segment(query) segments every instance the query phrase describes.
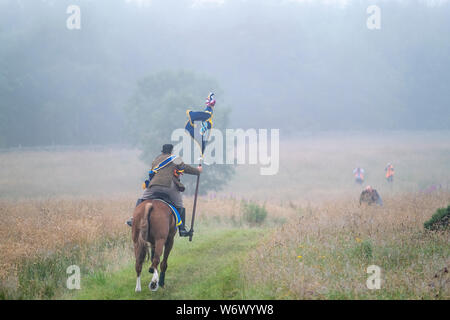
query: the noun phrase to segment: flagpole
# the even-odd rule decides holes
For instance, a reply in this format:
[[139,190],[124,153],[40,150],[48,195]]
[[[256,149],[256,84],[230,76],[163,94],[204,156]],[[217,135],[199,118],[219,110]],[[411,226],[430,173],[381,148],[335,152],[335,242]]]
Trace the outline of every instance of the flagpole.
[[[196,207],[198,195],[199,184],[200,176],[200,172],[199,175],[198,174],[197,179],[195,193],[193,206],[193,210],[191,224],[191,228],[189,232],[189,241],[192,241],[192,239],[194,231],[194,223],[195,219]],[[203,158],[202,159],[201,157],[199,166],[201,167]]]
[[[193,120],[198,120],[202,121],[202,129],[200,129],[201,139],[202,145],[199,144],[201,151],[201,156],[199,166],[201,169],[204,155],[204,150],[206,146],[206,143],[209,138],[211,133],[210,130],[212,127],[212,120],[211,122],[213,108],[215,104],[214,93],[211,92],[208,96],[206,103],[207,107],[203,113],[203,116],[206,112],[210,115],[206,118],[202,119],[201,117]],[[191,226],[189,233],[189,241],[192,241],[194,231],[194,227],[196,208],[198,196],[199,185],[200,175],[200,171],[198,177],[197,175],[197,180],[194,199]],[[194,132],[195,125],[192,120],[190,111],[189,113],[188,111],[189,121],[186,125],[186,129],[190,134],[194,141],[196,141],[195,136],[195,130]],[[206,130],[208,132],[206,142],[204,134]],[[209,125],[205,124],[209,119]],[[190,124],[190,128],[188,128]]]

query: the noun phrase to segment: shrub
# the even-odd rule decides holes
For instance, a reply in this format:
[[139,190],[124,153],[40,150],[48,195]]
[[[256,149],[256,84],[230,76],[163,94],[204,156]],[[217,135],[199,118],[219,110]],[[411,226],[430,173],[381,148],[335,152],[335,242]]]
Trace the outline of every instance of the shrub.
[[366,261],[370,261],[373,257],[373,244],[371,240],[358,240],[359,243],[350,247],[349,248],[349,254],[351,258],[362,259]]
[[264,205],[262,206],[258,205],[257,203],[251,202],[243,202],[243,217],[245,221],[252,225],[257,225],[262,224],[265,220],[267,216],[267,211]]
[[361,253],[364,258],[368,260],[372,259],[373,255],[373,246],[371,241],[369,240],[364,240],[361,244]]
[[425,229],[432,230],[441,230],[448,229],[450,217],[450,205],[446,208],[439,208],[433,215],[430,220],[426,221],[424,224]]

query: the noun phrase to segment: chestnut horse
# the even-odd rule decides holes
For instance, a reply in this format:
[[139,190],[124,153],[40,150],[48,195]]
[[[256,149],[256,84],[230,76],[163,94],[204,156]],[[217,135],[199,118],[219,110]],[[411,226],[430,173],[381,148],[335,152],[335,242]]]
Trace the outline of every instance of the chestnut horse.
[[[132,228],[132,238],[134,243],[134,247],[136,260],[135,266],[137,277],[135,292],[141,292],[141,284],[140,277],[143,263],[148,252],[149,241],[151,245],[151,265],[149,272],[154,274],[148,288],[153,291],[157,290],[159,286],[164,287],[165,273],[167,269],[167,260],[173,245],[175,233],[176,235],[175,219],[168,205],[161,201],[156,200],[146,200],[139,204],[134,210]],[[158,266],[160,262],[160,258],[163,252],[164,247],[164,256],[161,262],[161,273],[158,277]]]

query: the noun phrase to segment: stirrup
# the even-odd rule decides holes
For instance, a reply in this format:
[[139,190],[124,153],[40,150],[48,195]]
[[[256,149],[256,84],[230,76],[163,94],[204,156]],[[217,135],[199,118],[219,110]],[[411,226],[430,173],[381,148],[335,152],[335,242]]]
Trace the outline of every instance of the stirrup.
[[183,228],[180,228],[179,226],[179,236],[181,237],[185,237],[190,236],[190,232],[185,229],[183,225]]

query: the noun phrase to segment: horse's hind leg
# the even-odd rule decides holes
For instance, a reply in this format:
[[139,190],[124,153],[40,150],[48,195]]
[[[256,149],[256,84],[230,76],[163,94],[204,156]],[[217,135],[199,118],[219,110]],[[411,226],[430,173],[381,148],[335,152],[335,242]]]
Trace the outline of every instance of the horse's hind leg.
[[[153,261],[154,256],[155,252],[155,246],[153,243],[151,246],[151,259],[149,260]],[[154,271],[154,270],[152,266],[150,266],[149,269],[149,273],[152,273],[153,275]]]
[[[149,217],[150,212],[152,209],[152,203],[147,203],[144,208],[144,213],[140,219],[135,219],[132,228],[132,237],[134,244],[134,248],[136,261],[135,266],[137,277],[135,292],[141,292],[141,284],[140,277],[143,265],[148,249],[147,243],[148,239]],[[135,212],[134,215],[139,214]]]
[[154,256],[152,260],[152,264],[151,269],[152,267],[154,271],[153,275],[152,280],[149,285],[149,289],[153,291],[155,291],[158,289],[159,283],[158,266],[160,262],[160,257],[162,254],[165,241],[165,239],[159,239],[155,241],[155,252]]
[[136,284],[135,292],[140,292],[141,290],[141,283],[140,276],[142,271],[142,267],[145,257],[146,252],[146,248],[143,248],[141,244],[137,243],[135,245],[135,258],[136,256],[135,268],[137,277]]
[[169,236],[164,248],[164,256],[162,261],[161,262],[161,272],[159,282],[159,286],[164,287],[165,281],[165,273],[167,269],[168,265],[167,263],[169,255],[173,246],[174,241],[174,237]]
[[136,287],[135,291],[140,293],[141,289],[141,285],[140,276],[142,271],[142,267],[145,260],[146,255],[148,251],[147,242],[146,243],[147,235],[145,229],[141,230],[139,236],[138,240],[135,244],[135,256],[136,260],[135,264],[135,268],[137,276]]

